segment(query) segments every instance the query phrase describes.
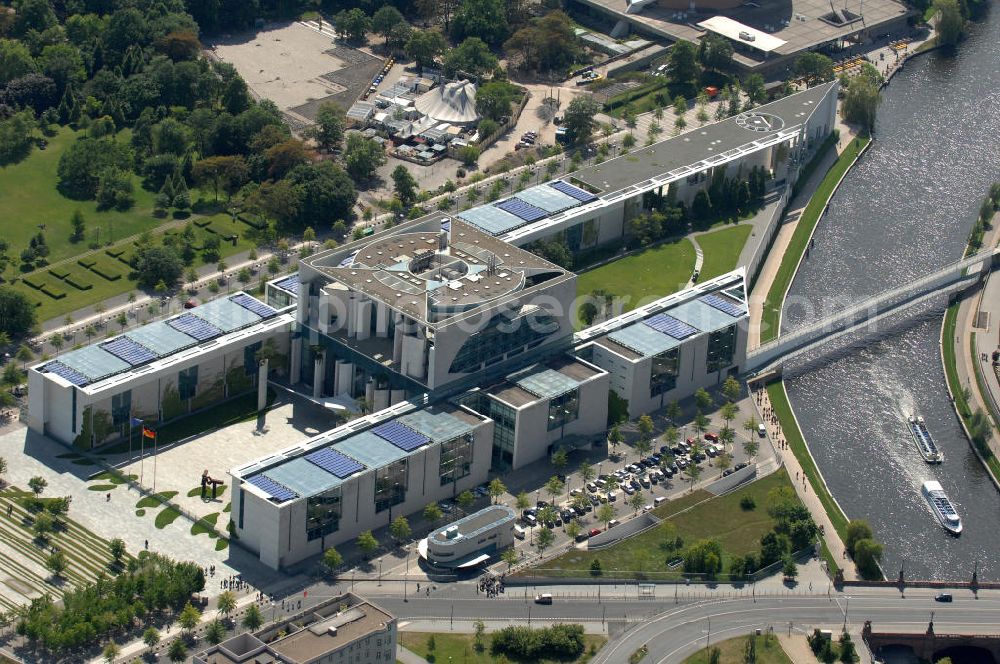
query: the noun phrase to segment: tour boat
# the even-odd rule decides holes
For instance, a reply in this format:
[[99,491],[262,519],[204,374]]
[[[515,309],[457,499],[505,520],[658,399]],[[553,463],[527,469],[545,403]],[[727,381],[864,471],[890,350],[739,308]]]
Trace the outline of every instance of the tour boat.
[[922,486],[922,492],[943,527],[952,534],[957,535],[962,532],[962,524],[958,513],[941,486],[937,481],[925,481]]
[[910,415],[908,421],[911,435],[919,452],[926,462],[934,464],[943,462],[943,455],[937,447],[921,416],[914,415]]

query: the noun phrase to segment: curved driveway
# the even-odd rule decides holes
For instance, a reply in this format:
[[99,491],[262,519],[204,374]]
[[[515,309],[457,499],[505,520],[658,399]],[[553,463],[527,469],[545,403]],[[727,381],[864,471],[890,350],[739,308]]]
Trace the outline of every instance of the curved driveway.
[[651,653],[644,662],[658,664],[679,662],[707,644],[749,633],[755,628],[807,632],[818,626],[837,628],[846,621],[857,629],[867,620],[872,620],[876,630],[911,632],[924,632],[933,611],[936,632],[941,633],[994,633],[1000,631],[1000,592],[981,592],[979,600],[966,591],[956,591],[954,603],[943,604],[933,601],[934,591],[913,589],[902,595],[892,588],[859,590],[857,594],[821,594],[744,597],[698,600],[635,600],[557,599],[552,606],[541,606],[525,600],[516,590],[505,598],[481,599],[440,597],[413,599],[406,603],[397,597],[370,597],[402,620],[435,621],[444,632],[450,619],[500,621],[506,620],[567,621],[591,623],[624,622],[628,627],[604,647],[591,662],[595,664],[614,664],[627,661],[630,653],[647,644]]

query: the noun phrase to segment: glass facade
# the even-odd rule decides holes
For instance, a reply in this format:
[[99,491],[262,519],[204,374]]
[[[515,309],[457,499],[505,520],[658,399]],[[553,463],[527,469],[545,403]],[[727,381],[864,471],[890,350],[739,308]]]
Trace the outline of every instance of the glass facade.
[[131,407],[131,390],[127,390],[119,394],[113,395],[111,411],[113,425],[116,429],[120,429],[129,422]]
[[562,395],[551,398],[549,402],[548,421],[548,430],[551,431],[562,427],[578,418],[579,399],[579,389],[574,389]]
[[198,380],[198,364],[185,370],[181,370],[178,375],[178,386],[179,396],[182,401],[195,397]]
[[247,345],[244,349],[244,371],[247,376],[251,376],[257,374],[257,366],[256,353],[262,349],[262,341]]
[[341,487],[336,487],[307,499],[306,523],[307,540],[314,540],[337,531],[339,527],[342,505]]
[[470,474],[473,461],[474,435],[470,433],[442,443],[439,472],[441,486],[451,483]]
[[559,329],[559,323],[549,314],[532,315],[510,321],[501,315],[495,316],[485,328],[470,336],[459,350],[449,369],[449,373],[468,373],[502,360],[507,353],[514,354],[542,343],[547,337]]
[[650,396],[657,396],[675,388],[679,371],[679,348],[674,348],[651,357]]
[[494,428],[492,454],[492,468],[507,468],[512,467],[516,424],[516,414],[513,408],[493,399],[489,399],[488,416],[494,420]]
[[406,459],[402,459],[376,470],[375,493],[374,497],[377,513],[384,511],[395,505],[404,502],[407,488],[407,466]]
[[736,349],[737,335],[736,324],[710,334],[708,345],[706,368],[707,373],[717,372],[732,365]]

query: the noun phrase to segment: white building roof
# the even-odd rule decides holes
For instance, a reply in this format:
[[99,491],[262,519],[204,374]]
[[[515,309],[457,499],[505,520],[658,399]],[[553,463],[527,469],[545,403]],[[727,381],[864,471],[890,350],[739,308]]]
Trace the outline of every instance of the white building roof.
[[416,99],[416,106],[417,110],[439,122],[446,122],[458,124],[468,124],[476,122],[480,117],[475,107],[476,86],[468,81],[461,81],[448,83],[425,93]]
[[765,53],[769,53],[786,44],[786,41],[764,32],[724,16],[715,16],[696,24],[704,29]]

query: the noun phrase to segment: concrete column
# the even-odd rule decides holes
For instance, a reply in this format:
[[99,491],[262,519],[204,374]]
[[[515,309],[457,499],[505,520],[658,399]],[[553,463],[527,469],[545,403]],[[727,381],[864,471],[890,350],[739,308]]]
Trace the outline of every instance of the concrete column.
[[323,355],[317,355],[314,360],[313,394],[313,398],[318,399],[322,397],[323,386],[325,371],[325,354]]
[[263,411],[266,406],[267,398],[267,381],[269,360],[265,359],[259,363],[258,378],[258,411]]
[[350,394],[353,377],[353,364],[342,360],[337,360],[336,367],[337,371],[336,388],[335,394],[339,396],[346,393]]
[[390,405],[394,405],[406,400],[406,394],[405,390],[399,389],[394,389],[390,391]]
[[388,389],[378,389],[374,390],[372,411],[375,412],[386,408],[390,405],[389,400],[390,394]]
[[291,340],[290,363],[290,374],[289,378],[292,385],[300,382],[301,378],[301,361],[302,341],[300,337],[296,337]]
[[387,306],[383,303],[379,302],[377,303],[376,318],[376,336],[382,338],[388,338],[388,329],[391,312]]

